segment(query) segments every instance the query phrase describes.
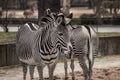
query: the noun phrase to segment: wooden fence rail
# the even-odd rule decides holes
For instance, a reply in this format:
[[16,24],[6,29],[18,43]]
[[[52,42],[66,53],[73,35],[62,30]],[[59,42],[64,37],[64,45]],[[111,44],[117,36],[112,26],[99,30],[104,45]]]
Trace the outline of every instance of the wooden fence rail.
[[[19,64],[19,61],[16,54],[15,43],[3,43],[5,44],[0,44],[0,68],[2,66],[6,66]],[[116,54],[120,54],[120,35],[119,37],[117,36],[115,37],[100,37],[99,40],[100,38],[99,44],[100,42],[99,49],[99,54],[103,56],[106,55]]]
[[5,44],[0,44],[0,66],[5,66],[14,65],[19,63],[19,61],[16,54],[15,43],[3,43]]
[[105,55],[118,54],[120,54],[120,36],[115,36],[113,37],[100,37],[99,40],[100,40],[99,43],[99,53],[104,56]]

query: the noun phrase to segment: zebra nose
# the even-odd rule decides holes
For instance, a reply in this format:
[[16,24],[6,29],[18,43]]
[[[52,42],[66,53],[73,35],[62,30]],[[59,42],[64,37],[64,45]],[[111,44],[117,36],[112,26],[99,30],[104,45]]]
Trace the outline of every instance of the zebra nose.
[[67,55],[68,55],[68,52],[70,51],[64,51],[64,54]]
[[69,42],[67,45],[68,50],[70,50],[72,48],[72,44]]

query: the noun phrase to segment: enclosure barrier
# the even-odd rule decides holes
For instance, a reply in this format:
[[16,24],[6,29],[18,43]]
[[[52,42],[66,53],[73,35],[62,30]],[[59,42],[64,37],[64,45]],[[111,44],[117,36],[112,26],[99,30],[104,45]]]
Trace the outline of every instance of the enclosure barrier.
[[13,43],[4,43],[0,44],[0,66],[4,66],[15,65],[19,63],[19,61],[17,57],[16,52],[15,43],[11,42]]
[[100,39],[99,44],[99,54],[103,56],[106,55],[116,54],[120,54],[120,36],[112,36],[114,37],[110,36],[112,37],[99,37],[99,41]]
[[[0,45],[0,67],[4,66],[15,65],[20,63],[18,59],[16,54],[15,43],[3,43],[1,44]],[[99,37],[100,41],[98,42],[100,43],[99,48],[99,55],[103,56],[106,55],[116,54],[120,54],[120,36],[115,36],[117,37],[113,36],[115,37]]]

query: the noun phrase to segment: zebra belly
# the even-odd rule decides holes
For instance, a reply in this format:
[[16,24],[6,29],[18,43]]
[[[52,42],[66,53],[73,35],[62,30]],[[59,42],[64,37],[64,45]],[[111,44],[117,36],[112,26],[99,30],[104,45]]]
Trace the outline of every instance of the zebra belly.
[[72,52],[74,53],[73,56],[73,57],[77,58],[77,57],[85,55],[82,51],[78,51],[80,52]]
[[46,64],[50,64],[55,63],[58,58],[56,55],[48,55],[50,56],[46,56],[42,57],[44,56],[40,57],[42,58],[42,62]]
[[30,59],[19,59],[20,61],[26,63],[30,65],[36,65],[37,64],[33,58],[28,58]]
[[42,62],[46,64],[51,64],[56,62],[57,58],[57,57],[53,58],[45,59],[43,60],[42,58]]

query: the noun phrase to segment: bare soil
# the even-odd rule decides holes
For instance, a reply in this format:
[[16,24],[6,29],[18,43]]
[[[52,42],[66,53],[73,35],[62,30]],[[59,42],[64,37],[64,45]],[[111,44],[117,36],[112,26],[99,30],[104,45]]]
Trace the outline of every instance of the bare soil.
[[[110,67],[108,68],[94,68],[93,71],[93,75],[92,80],[120,80],[120,67]],[[79,71],[75,71],[75,76],[76,80],[84,80],[84,78],[83,73]],[[55,80],[64,80],[64,74],[59,74],[55,76]],[[71,73],[69,73],[69,80],[72,80]],[[47,79],[46,78],[46,80],[47,80]]]
[[[120,80],[120,55],[111,55],[113,56],[109,56],[98,58],[95,59],[95,65],[94,63],[93,73],[92,80]],[[23,80],[22,77],[23,76],[22,71],[22,67],[20,66],[11,66],[7,67],[1,67],[0,70],[0,80]],[[54,74],[55,76],[54,75],[55,80],[64,80],[64,64],[62,63],[58,63],[55,70]],[[75,61],[75,75],[76,79],[74,80],[84,80],[83,72],[82,71],[78,63],[78,61]],[[48,80],[48,71],[47,67],[45,67],[44,72],[44,74],[45,80]],[[40,80],[37,78],[39,78],[37,70],[35,68],[35,73],[34,75],[35,79],[33,80]],[[68,68],[69,75],[69,79],[67,80],[72,80],[71,75],[71,70],[69,66]],[[27,76],[27,80],[30,80],[29,73]],[[70,62],[68,62],[68,66],[70,65]]]

